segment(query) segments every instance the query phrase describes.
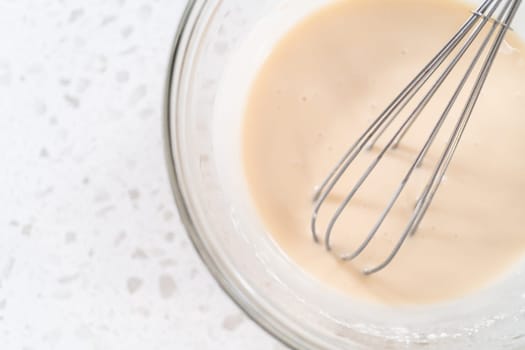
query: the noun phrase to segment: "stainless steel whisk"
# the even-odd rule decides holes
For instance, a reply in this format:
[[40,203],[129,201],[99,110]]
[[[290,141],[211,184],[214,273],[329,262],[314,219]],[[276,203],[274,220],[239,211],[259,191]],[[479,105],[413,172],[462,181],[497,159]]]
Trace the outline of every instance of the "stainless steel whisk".
[[419,198],[404,230],[390,253],[383,262],[362,272],[367,275],[373,274],[383,269],[391,263],[408,237],[416,232],[434,197],[441,183],[458,145],[477,102],[484,84],[506,34],[521,4],[521,0],[486,0],[472,15],[444,47],[401,92],[346,152],[317,190],[314,199],[314,208],[311,220],[311,232],[316,243],[320,241],[317,226],[318,214],[336,185],[360,153],[373,147],[401,112],[448,58],[452,57],[451,61],[414,109],[386,143],[338,207],[328,223],[324,236],[324,243],[327,250],[331,250],[331,236],[336,223],[347,206],[389,149],[397,147],[418,117],[472,45],[478,38],[487,24],[491,22],[488,33],[482,40],[481,44],[461,81],[417,156],[368,235],[359,247],[354,251],[340,256],[344,260],[351,260],[359,256],[367,247],[377,233],[409,181],[413,173],[421,164],[466,85],[480,60],[486,55],[465,106],[439,159],[428,182]]

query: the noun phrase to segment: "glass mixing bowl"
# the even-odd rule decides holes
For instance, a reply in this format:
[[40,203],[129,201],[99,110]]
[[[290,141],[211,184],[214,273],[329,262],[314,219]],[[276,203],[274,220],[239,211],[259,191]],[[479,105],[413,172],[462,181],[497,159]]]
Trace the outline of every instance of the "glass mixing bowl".
[[[225,290],[253,320],[291,347],[302,350],[315,349],[525,349],[525,279],[520,269],[513,271],[498,284],[462,300],[428,306],[394,308],[359,303],[324,286],[299,270],[279,249],[265,232],[246,199],[246,195],[232,195],[232,186],[243,181],[241,173],[231,172],[231,178],[220,175],[221,161],[218,157],[213,139],[214,129],[214,105],[222,76],[235,49],[249,34],[255,24],[275,10],[283,0],[191,0],[183,15],[180,27],[175,39],[167,84],[165,133],[167,154],[173,189],[181,217],[196,248],[214,276]],[[515,30],[525,34],[525,12],[523,8],[515,21]]]

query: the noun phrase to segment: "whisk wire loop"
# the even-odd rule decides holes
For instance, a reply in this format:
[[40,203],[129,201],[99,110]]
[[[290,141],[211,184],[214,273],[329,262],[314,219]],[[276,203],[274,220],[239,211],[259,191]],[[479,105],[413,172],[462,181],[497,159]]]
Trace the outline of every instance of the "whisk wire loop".
[[[317,226],[318,215],[326,200],[357,157],[366,149],[371,150],[405,108],[456,49],[458,51],[417,105],[358,179],[336,210],[327,225],[324,235],[324,245],[327,250],[331,250],[331,237],[335,226],[343,212],[388,151],[397,147],[407,134],[416,120],[485,28],[488,22],[493,24],[480,45],[460,82],[415,159],[364,241],[352,252],[341,255],[342,260],[352,260],[359,256],[374,238],[399,198],[416,169],[421,165],[455,104],[490,44],[493,40],[465,106],[454,128],[447,144],[418,200],[405,228],[392,250],[383,262],[362,272],[367,275],[378,272],[388,266],[396,256],[408,237],[416,231],[427,211],[443,179],[475,107],[494,61],[519,7],[522,0],[486,0],[473,13],[450,40],[368,127],[365,131],[345,153],[319,187],[314,195],[314,207],[311,219],[311,231],[315,243],[320,241]],[[503,3],[503,7],[495,19],[494,15]],[[492,38],[497,31],[496,39]]]

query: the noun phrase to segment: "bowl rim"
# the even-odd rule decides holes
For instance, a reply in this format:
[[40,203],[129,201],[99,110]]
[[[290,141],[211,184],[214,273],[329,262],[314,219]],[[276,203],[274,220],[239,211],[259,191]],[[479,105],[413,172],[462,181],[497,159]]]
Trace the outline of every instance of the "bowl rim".
[[[178,160],[180,152],[178,148],[175,124],[180,117],[177,109],[182,75],[184,66],[183,62],[187,52],[188,46],[194,38],[193,30],[201,18],[204,11],[208,5],[219,6],[224,0],[187,0],[175,32],[167,66],[164,90],[162,130],[166,165],[173,196],[180,218],[185,230],[201,260],[221,288],[229,297],[245,314],[270,336],[291,348],[296,350],[319,349],[324,348],[322,341],[306,333],[301,334],[286,322],[286,315],[275,308],[268,309],[251,296],[249,291],[238,278],[229,271],[221,260],[207,245],[199,231],[198,222],[195,218],[196,214],[192,210],[192,203],[191,196],[186,192],[184,175],[182,170],[182,166]],[[357,344],[352,344],[357,348],[362,348]]]
[[208,0],[188,0],[179,21],[172,44],[166,74],[163,102],[163,119],[162,128],[165,160],[174,200],[182,223],[187,234],[200,258],[219,286],[228,296],[243,312],[247,316],[270,336],[292,349],[300,350],[309,349],[319,349],[318,345],[310,342],[298,334],[294,334],[286,324],[269,313],[261,313],[261,308],[238,287],[224,271],[217,260],[207,248],[196,226],[182,188],[181,174],[177,167],[177,150],[175,144],[176,135],[172,132],[172,124],[177,118],[177,113],[174,107],[178,90],[177,76],[182,72],[177,72],[177,64],[184,54],[184,38],[188,31],[191,39],[191,27],[195,24]]

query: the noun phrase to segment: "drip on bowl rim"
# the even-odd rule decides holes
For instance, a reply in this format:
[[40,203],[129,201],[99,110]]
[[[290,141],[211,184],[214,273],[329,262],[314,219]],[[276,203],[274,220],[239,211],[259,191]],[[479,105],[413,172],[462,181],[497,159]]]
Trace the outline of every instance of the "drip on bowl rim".
[[184,34],[196,19],[191,13],[201,11],[206,1],[189,0],[180,19],[179,25],[176,31],[169,60],[164,99],[164,145],[168,171],[172,189],[181,220],[191,241],[200,257],[221,287],[229,296],[249,317],[266,331],[287,345],[297,349],[309,349],[314,344],[308,344],[300,337],[296,337],[283,331],[284,323],[280,327],[278,319],[270,320],[261,314],[256,305],[254,305],[238,287],[230,281],[216,261],[206,248],[192,220],[190,212],[184,199],[175,161],[176,149],[173,148],[171,125],[174,115],[172,100],[176,93],[174,89],[175,71],[178,59],[182,49]]

